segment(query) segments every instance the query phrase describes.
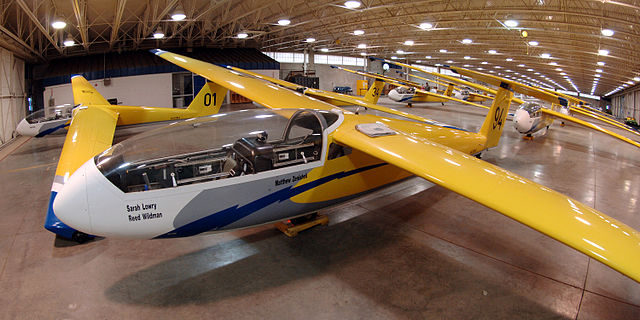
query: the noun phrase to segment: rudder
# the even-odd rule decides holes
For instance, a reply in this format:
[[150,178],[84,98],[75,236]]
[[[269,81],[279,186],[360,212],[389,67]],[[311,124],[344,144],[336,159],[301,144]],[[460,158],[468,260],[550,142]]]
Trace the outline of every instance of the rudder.
[[87,106],[92,105],[110,105],[110,103],[94,88],[92,84],[87,81],[84,77],[80,75],[76,75],[71,78],[72,88],[74,100],[74,104],[78,106],[78,104]]
[[509,83],[502,82],[497,92],[490,109],[485,119],[479,132],[479,134],[486,137],[485,149],[497,146],[503,130],[513,95],[514,93]]
[[385,82],[379,79],[375,79],[374,82],[366,93],[364,97],[365,101],[370,103],[377,104],[377,102],[381,94],[385,84]]
[[200,91],[189,105],[187,110],[197,113],[193,116],[197,117],[215,114],[218,113],[222,103],[227,93],[228,89],[225,88],[215,83],[207,81]]

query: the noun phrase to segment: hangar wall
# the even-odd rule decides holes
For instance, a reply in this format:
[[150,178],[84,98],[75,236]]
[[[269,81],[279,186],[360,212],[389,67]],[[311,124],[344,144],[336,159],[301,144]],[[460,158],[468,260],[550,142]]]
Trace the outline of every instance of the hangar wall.
[[[319,77],[320,81],[319,89],[328,91],[332,91],[335,86],[350,86],[355,94],[356,91],[356,80],[361,80],[365,79],[364,77],[331,68],[330,65],[320,64],[314,64],[315,66],[316,77]],[[280,63],[280,79],[285,79],[290,71],[301,71],[303,64],[301,63]],[[358,69],[362,70],[362,67],[348,66],[343,66],[353,70]]]
[[10,51],[0,48],[0,144],[3,144],[12,138],[16,127],[20,120],[25,117],[26,110],[25,105],[25,66],[24,61],[15,57]]
[[640,117],[640,87],[637,87],[618,95],[613,96],[611,99],[612,114],[617,117],[623,119],[627,117],[632,117],[639,121]]
[[[160,74],[153,74],[123,77],[117,77],[111,78],[110,85],[105,85],[103,80],[93,80],[89,81],[106,99],[117,98],[119,104],[137,106],[172,107],[172,73],[162,73]],[[43,94],[43,100],[47,106],[52,106],[64,104],[73,104],[73,95],[70,83],[54,86],[46,87]]]

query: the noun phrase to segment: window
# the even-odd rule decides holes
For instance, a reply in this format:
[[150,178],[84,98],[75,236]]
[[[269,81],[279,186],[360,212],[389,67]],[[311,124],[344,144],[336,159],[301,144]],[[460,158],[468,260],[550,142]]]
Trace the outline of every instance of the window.
[[176,73],[172,74],[172,86],[173,108],[185,108],[189,106],[194,97],[193,90],[193,76],[190,72],[188,73]]

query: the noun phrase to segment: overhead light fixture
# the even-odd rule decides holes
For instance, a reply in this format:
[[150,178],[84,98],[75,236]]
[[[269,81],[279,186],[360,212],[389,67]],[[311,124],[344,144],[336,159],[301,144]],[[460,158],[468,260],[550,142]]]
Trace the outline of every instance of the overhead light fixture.
[[506,58],[505,60],[509,62],[514,60],[511,58]]
[[517,22],[519,21],[513,20],[508,20],[504,21],[504,23],[507,27],[512,28],[517,27],[519,23]]
[[447,60],[446,62],[450,64],[454,63],[454,61],[452,60]]
[[487,51],[489,52],[487,53],[492,54],[497,54],[497,51],[492,49]]
[[608,37],[613,36],[615,32],[613,30],[609,29],[602,29],[601,32],[601,34]]
[[469,56],[464,56],[464,59],[467,60],[471,59],[471,57]]
[[244,33],[239,33],[237,34],[237,38],[242,39],[244,39],[248,37],[248,34],[243,32]]
[[51,25],[54,29],[61,29],[65,28],[67,24],[60,18],[55,18]]
[[442,53],[447,53],[447,50],[445,49],[440,49],[439,52]]
[[537,46],[540,44],[536,41],[530,41],[527,43],[531,46]]
[[521,32],[521,36],[524,38],[527,38],[528,36],[528,32],[526,30],[522,30]]
[[559,64],[556,62],[550,62],[549,65],[556,66]]
[[640,81],[640,77],[634,77],[633,80],[637,82]]
[[64,46],[69,47],[75,45],[75,42],[71,36],[72,35],[68,35],[64,41],[64,43],[63,41]]
[[186,17],[186,15],[182,6],[179,2],[178,4],[175,9],[175,10],[171,16],[172,20],[176,21],[180,21],[185,19]]
[[598,73],[600,73],[604,71],[601,69],[598,69],[594,70]]
[[368,46],[365,44],[359,44],[357,47],[360,49],[364,49]]
[[355,9],[360,7],[361,6],[361,2],[360,1],[356,1],[350,0],[351,1],[346,1],[344,4],[344,6],[350,9]]
[[428,23],[424,22],[426,23],[421,23],[419,26],[420,29],[426,30],[431,29],[433,28],[433,24],[429,23]]
[[397,50],[396,53],[400,54],[404,54],[405,52],[402,50]]
[[406,40],[404,43],[404,45],[410,46],[414,45],[414,41],[412,40]]
[[153,34],[153,37],[156,39],[160,39],[164,37],[164,34],[161,28],[159,26]]
[[598,49],[598,54],[603,56],[607,56],[609,53],[609,51],[605,49],[600,49],[599,51]]
[[530,72],[534,71],[535,70],[530,68],[528,69],[526,70]]
[[542,58],[548,59],[552,57],[551,56],[549,53],[543,53],[539,56]]
[[561,72],[560,75],[566,76],[567,74],[565,72]]
[[464,44],[470,44],[474,41],[471,39],[470,39],[466,38],[468,39],[463,39],[461,42]]
[[367,53],[365,52],[361,52],[360,55],[363,56],[367,56]]
[[563,69],[561,68],[557,68],[554,70],[559,71],[563,71]]
[[356,30],[352,33],[357,36],[362,35],[366,32],[363,30]]
[[600,66],[604,66],[605,64],[606,63],[601,61],[596,63],[598,64],[596,65]]
[[484,65],[488,64],[488,62],[484,61],[480,63]]
[[309,38],[308,38],[305,40],[307,43],[311,43],[316,41],[316,39],[311,37]]
[[499,69],[503,68],[500,66],[494,66],[494,68]]
[[525,67],[525,65],[523,64],[519,64],[516,66],[521,67]]
[[596,75],[593,76],[597,78],[601,77],[601,75],[600,74],[596,74]]
[[291,22],[290,20],[286,19],[280,19],[279,21],[278,19],[278,24],[282,26],[286,26],[290,24]]
[[429,56],[425,56],[426,59],[430,59],[433,57]]
[[399,58],[396,56],[391,56],[391,59],[395,60]]
[[321,48],[320,50],[323,52],[329,52],[329,49],[327,48]]
[[476,69],[481,71],[484,70],[483,68],[479,67]]

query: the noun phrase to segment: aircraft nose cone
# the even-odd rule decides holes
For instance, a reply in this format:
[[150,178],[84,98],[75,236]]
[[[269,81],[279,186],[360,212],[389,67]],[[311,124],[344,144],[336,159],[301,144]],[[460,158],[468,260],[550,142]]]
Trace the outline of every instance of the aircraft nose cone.
[[90,234],[92,234],[91,220],[89,213],[89,208],[87,199],[85,166],[81,166],[66,182],[56,197],[53,204],[53,209],[56,216],[64,223],[80,231]]
[[514,126],[516,130],[520,133],[526,133],[531,129],[532,121],[529,114],[526,110],[521,109],[517,109],[513,118]]
[[391,89],[393,90],[390,90],[387,96],[392,100],[396,101],[397,102],[401,100],[400,94],[398,93],[396,89]]
[[22,119],[19,123],[16,129],[16,132],[21,135],[24,136],[34,136],[33,131],[30,127],[28,121],[27,123],[26,119]]

